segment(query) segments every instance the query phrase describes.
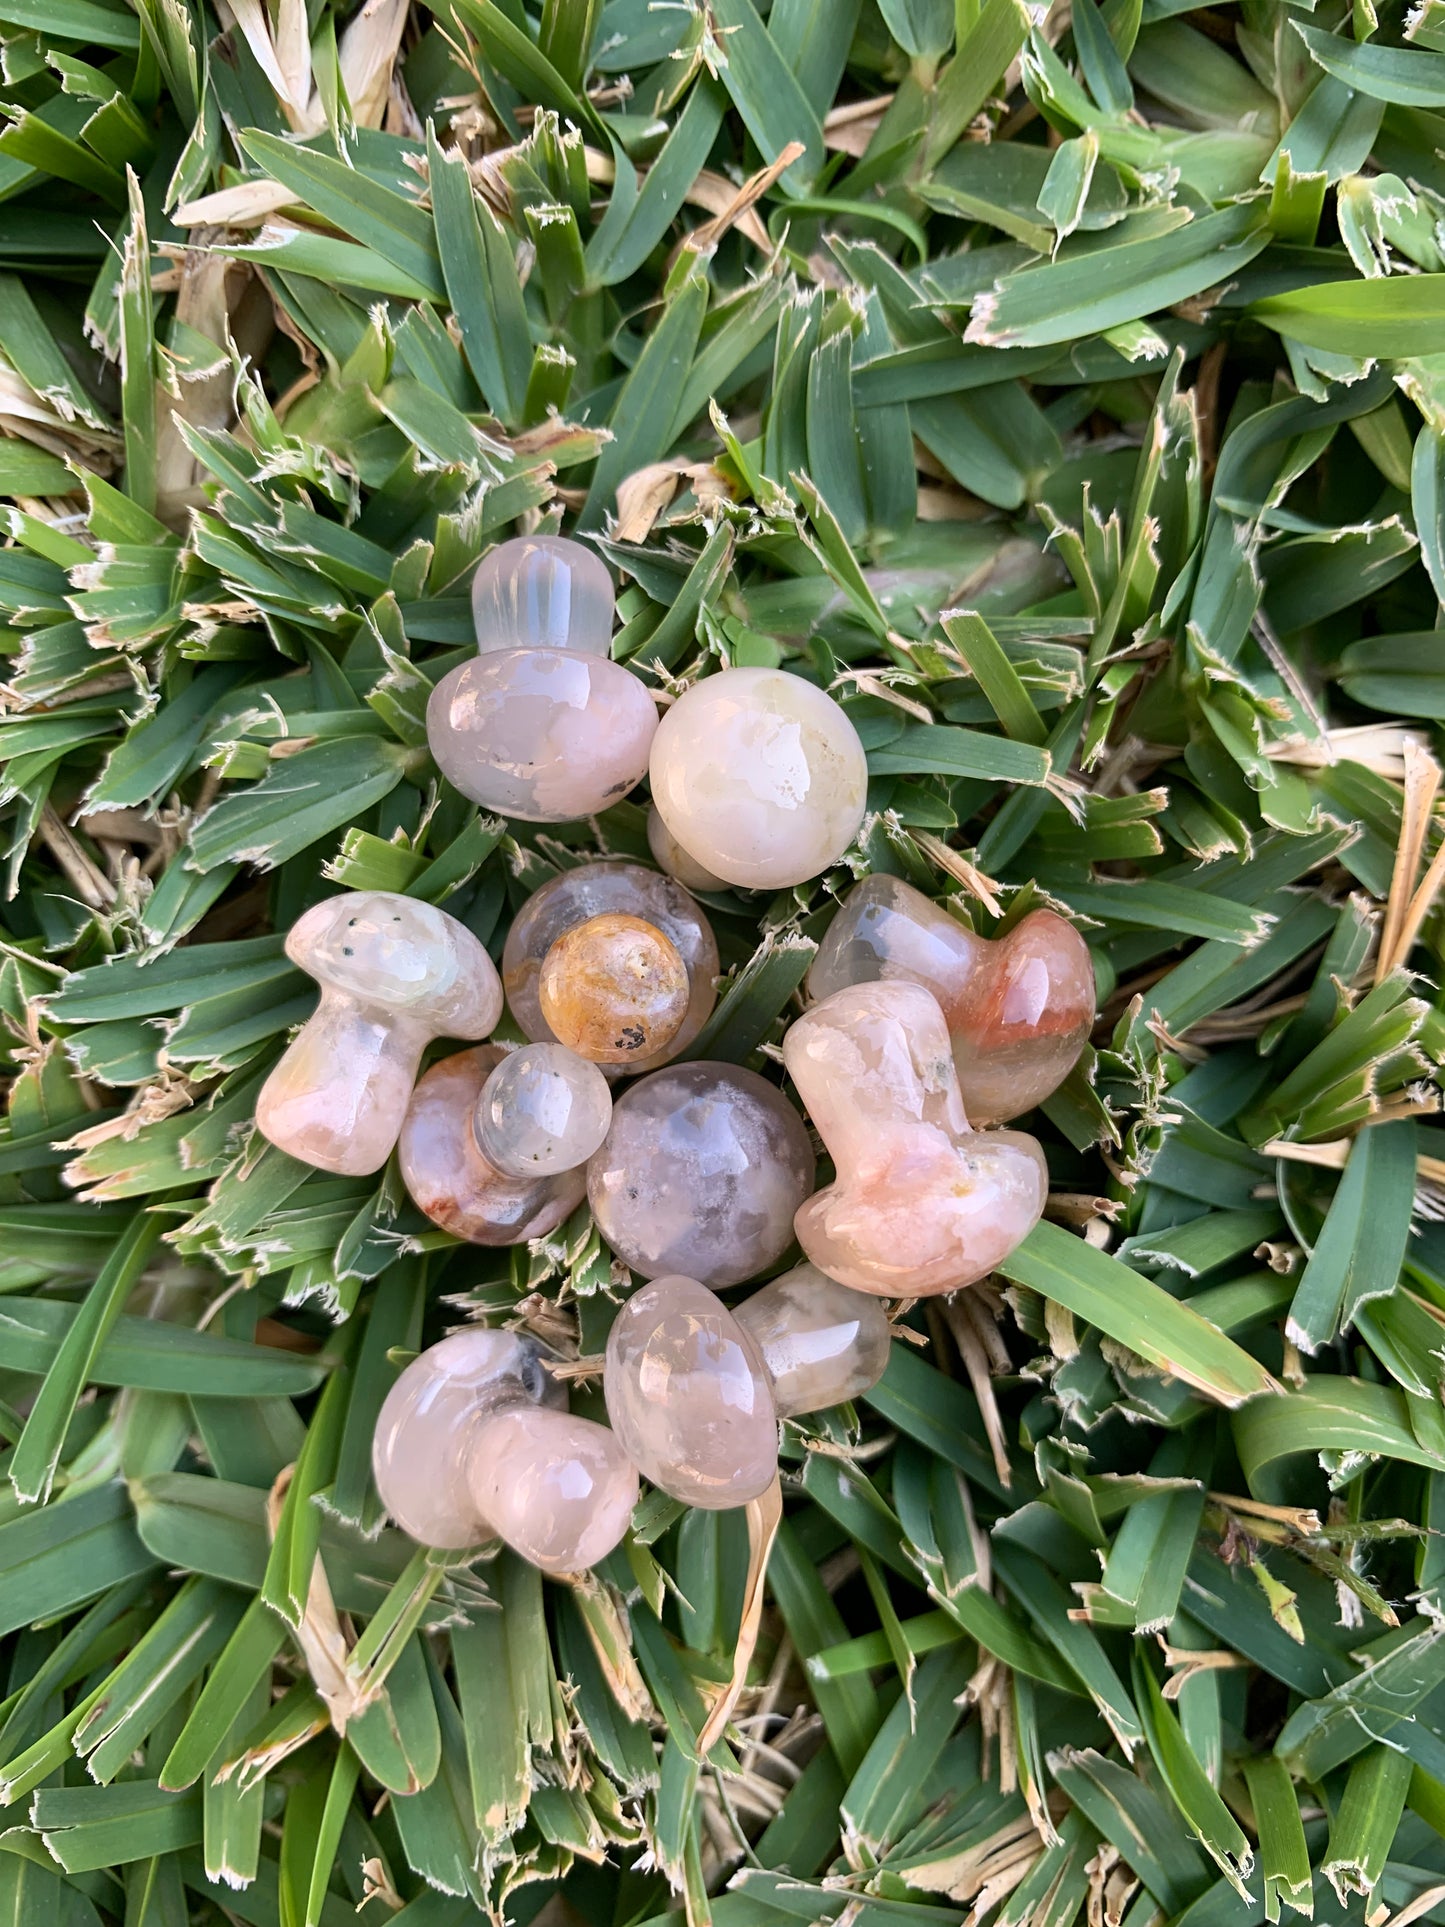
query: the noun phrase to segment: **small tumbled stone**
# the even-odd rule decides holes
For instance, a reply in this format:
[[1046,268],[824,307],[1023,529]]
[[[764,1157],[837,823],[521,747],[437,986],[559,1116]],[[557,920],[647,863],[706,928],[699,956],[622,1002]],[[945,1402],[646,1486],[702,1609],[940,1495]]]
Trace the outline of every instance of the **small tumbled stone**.
[[784,1063],[833,1159],[838,1179],[803,1204],[796,1217],[796,1233],[809,1259],[830,1277],[861,1290],[899,1297],[949,1292],[980,1279],[1003,1261],[1040,1219],[1047,1192],[1047,1168],[1036,1140],[1013,1131],[973,1132],[968,1126],[942,1011],[931,992],[907,980],[857,984],[834,992],[794,1023],[784,1037]]
[[615,1548],[626,1532],[638,1495],[638,1471],[609,1428],[566,1412],[517,1406],[498,1413],[475,1431],[467,1461],[470,1497],[480,1515],[503,1541],[546,1573],[570,1573],[589,1568]]
[[358,892],[325,899],[301,915],[286,938],[286,955],[321,984],[320,1004],[267,1078],[257,1099],[256,1122],[263,1135],[288,1155],[333,1173],[365,1176],[382,1168],[395,1145],[426,1045],[438,1036],[482,1039],[494,1028],[501,1014],[501,984],[486,950],[463,924],[426,902],[386,892]]
[[734,1308],[737,1320],[756,1342],[769,1375],[778,1416],[784,1418],[826,1409],[865,1393],[883,1376],[890,1355],[891,1331],[882,1299],[844,1286],[807,1261],[787,1271]]
[[488,809],[524,821],[561,822],[596,814],[624,797],[645,775],[658,712],[643,684],[619,663],[571,649],[516,648],[484,655],[453,670],[437,684],[428,701],[426,727],[432,755],[443,775],[462,795]]
[[588,1167],[588,1194],[598,1230],[617,1256],[649,1279],[678,1272],[716,1288],[743,1282],[771,1266],[792,1243],[794,1214],[813,1189],[815,1162],[805,1126],[779,1090],[757,1074],[732,1064],[705,1061],[671,1066],[636,1082],[615,1102],[608,1136]]
[[560,935],[544,957],[538,988],[542,1016],[562,1045],[595,1064],[624,1065],[646,1062],[671,1044],[686,1017],[690,994],[688,974],[679,951],[662,931],[639,917],[613,912],[591,918]]
[[654,1486],[678,1499],[705,1509],[725,1509],[745,1503],[767,1489],[778,1471],[776,1414],[763,1360],[754,1340],[713,1293],[691,1276],[664,1276],[639,1290],[622,1308],[612,1326],[607,1345],[604,1385],[609,1420],[624,1450]]
[[716,941],[707,918],[693,898],[672,879],[636,863],[604,859],[580,865],[549,880],[526,900],[508,932],[502,959],[502,976],[510,1011],[525,1036],[534,1041],[558,1041],[541,1010],[540,985],[543,962],[559,938],[590,919],[614,913],[640,919],[661,932],[680,956],[687,972],[688,1002],[684,1020],[666,1045],[625,1066],[631,1074],[652,1071],[691,1045],[714,1007],[719,963]]
[[582,1167],[606,1137],[613,1103],[607,1082],[597,1067],[558,1044],[532,1044],[507,1054],[487,1076],[473,1116],[477,1145],[484,1159],[500,1173],[520,1178],[548,1176]]
[[920,983],[937,997],[949,1029],[965,1107],[974,1125],[996,1123],[1022,1114],[1047,1098],[1068,1075],[1086,1042],[1096,1011],[1092,960],[1082,936],[1066,919],[1044,908],[1029,912],[1002,939],[979,938],[932,900],[899,878],[878,874],[861,881],[849,893],[822,940],[807,981],[808,995],[819,1000],[852,983],[898,979]]
[[427,1217],[458,1238],[484,1246],[514,1245],[544,1236],[567,1217],[586,1193],[585,1171],[572,1169],[522,1178],[499,1171],[485,1158],[476,1141],[474,1116],[484,1082],[506,1055],[498,1046],[486,1045],[454,1055],[435,1064],[417,1084],[405,1117],[397,1147],[401,1173],[409,1195]]
[[542,1348],[531,1338],[503,1330],[474,1327],[449,1336],[420,1354],[405,1367],[383,1401],[373,1438],[373,1471],[380,1499],[398,1526],[421,1544],[450,1550],[478,1544],[489,1535],[489,1526],[474,1502],[468,1477],[468,1443],[473,1427],[505,1407],[566,1409],[565,1390],[544,1368]]
[[472,607],[479,654],[532,646],[563,649],[604,657],[609,654],[615,599],[612,582],[604,562],[584,545],[553,535],[538,534],[509,540],[491,549],[482,559],[472,580]]
[[670,832],[654,803],[648,807],[646,830],[650,853],[660,869],[689,891],[710,892],[724,890],[729,887],[721,878],[693,859]]
[[694,861],[729,884],[772,891],[810,880],[839,860],[858,832],[866,804],[867,764],[858,732],[837,702],[805,679],[780,670],[748,667],[725,670],[693,685],[666,712],[651,747],[650,772],[653,801],[673,838]]

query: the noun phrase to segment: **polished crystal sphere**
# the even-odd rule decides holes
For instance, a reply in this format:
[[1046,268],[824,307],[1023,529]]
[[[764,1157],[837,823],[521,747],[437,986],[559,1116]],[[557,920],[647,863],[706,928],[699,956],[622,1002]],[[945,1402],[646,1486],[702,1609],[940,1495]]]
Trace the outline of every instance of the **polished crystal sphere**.
[[477,1425],[504,1408],[564,1410],[566,1393],[544,1368],[542,1350],[535,1340],[508,1331],[474,1327],[454,1334],[423,1352],[405,1367],[383,1401],[373,1438],[373,1471],[380,1499],[399,1527],[422,1545],[451,1549],[476,1545],[490,1535],[487,1521],[474,1502],[468,1480],[468,1443]]
[[646,1063],[665,1051],[676,1037],[688,1014],[690,991],[689,973],[677,948],[663,931],[640,917],[610,911],[577,924],[557,938],[544,957],[537,990],[541,1014],[549,1029],[566,1047],[590,1062],[621,1066]]
[[689,1047],[714,1009],[719,963],[716,941],[705,914],[689,893],[668,877],[636,863],[611,860],[585,863],[550,879],[526,900],[508,932],[502,959],[502,976],[510,1011],[525,1036],[535,1041],[558,1041],[543,1013],[540,992],[543,963],[555,942],[582,922],[611,913],[638,918],[662,932],[680,956],[687,971],[688,1003],[684,1021],[666,1045],[627,1066],[633,1074],[654,1070]]
[[418,1083],[406,1113],[398,1145],[399,1166],[409,1195],[428,1218],[460,1239],[490,1247],[516,1244],[547,1235],[573,1211],[585,1193],[585,1172],[576,1169],[519,1178],[496,1169],[478,1147],[473,1120],[484,1083],[506,1054],[497,1046],[486,1045],[451,1056],[434,1065]]
[[532,646],[572,650],[601,657],[609,655],[615,598],[612,581],[602,560],[583,544],[553,535],[539,534],[512,539],[493,548],[482,559],[472,580],[472,605],[479,654]]
[[1047,909],[1033,910],[1002,938],[991,942],[974,934],[935,902],[899,878],[873,874],[851,889],[821,942],[806,984],[810,998],[819,999],[859,982],[900,979],[921,984],[937,998],[948,1026],[965,1106],[974,1125],[998,1122],[1023,1114],[1052,1094],[1077,1061],[1095,1017],[1095,986],[1091,956],[1081,935],[1066,919]]
[[597,814],[627,794],[645,775],[658,714],[644,685],[620,664],[575,650],[533,647],[491,652],[453,670],[434,688],[427,705],[427,735],[434,761],[455,790],[487,809],[525,821],[562,822]]
[[497,1536],[546,1573],[570,1573],[591,1567],[622,1541],[638,1497],[638,1471],[610,1429],[564,1411],[516,1406],[496,1414],[476,1430],[466,1460],[467,1483],[473,1505]]
[[322,985],[319,1006],[271,1072],[257,1098],[256,1126],[277,1147],[304,1162],[338,1174],[364,1176],[382,1168],[396,1143],[425,1047],[438,1035],[481,1039],[494,1028],[501,1014],[501,985],[486,949],[459,921],[427,903],[389,892],[358,892],[325,899],[300,916],[286,939],[286,955]]
[[692,1277],[664,1276],[641,1289],[621,1308],[609,1334],[603,1380],[609,1420],[624,1450],[656,1487],[689,1504],[711,1510],[734,1507],[762,1494],[777,1472],[777,1426],[773,1400],[763,1360],[755,1341],[714,1294]]
[[616,1100],[608,1136],[588,1167],[588,1193],[597,1227],[616,1255],[634,1270],[652,1278],[679,1272],[718,1288],[747,1281],[776,1262],[792,1241],[794,1215],[814,1187],[815,1163],[808,1135],[797,1113],[776,1087],[751,1071],[726,1063],[699,1062],[671,1066],[633,1084]]
[[824,1410],[865,1393],[882,1377],[890,1356],[891,1331],[882,1299],[847,1287],[806,1262],[787,1271],[735,1307],[736,1320],[754,1338],[767,1370],[779,1418]]
[[866,804],[867,768],[862,744],[849,717],[831,697],[799,676],[766,668],[735,668],[707,677],[687,690],[664,715],[651,748],[650,773],[653,801],[669,832],[692,860],[732,885],[774,890],[805,882],[838,861],[857,835]]
[[974,1132],[968,1126],[942,1011],[932,993],[909,981],[860,983],[834,992],[791,1026],[782,1046],[788,1071],[835,1163],[837,1181],[808,1200],[797,1212],[796,1234],[811,1262],[841,1283],[887,1296],[923,1296],[957,1289],[988,1274],[1019,1244],[1041,1217],[1048,1181],[1043,1155],[1035,1139],[1013,1131]]
[[557,1044],[532,1044],[506,1054],[486,1078],[473,1117],[477,1145],[484,1159],[497,1171],[513,1178],[546,1177],[580,1168],[604,1140],[611,1118],[612,1100],[608,1084],[596,1066]]

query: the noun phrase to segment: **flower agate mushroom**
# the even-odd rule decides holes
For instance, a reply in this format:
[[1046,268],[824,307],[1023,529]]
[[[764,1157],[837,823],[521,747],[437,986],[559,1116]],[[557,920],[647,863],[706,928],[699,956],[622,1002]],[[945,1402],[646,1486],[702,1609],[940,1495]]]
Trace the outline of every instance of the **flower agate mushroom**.
[[810,880],[841,857],[859,830],[866,802],[867,768],[863,746],[849,717],[830,696],[802,678],[779,670],[750,667],[725,670],[691,686],[665,714],[652,745],[650,775],[654,803],[672,837],[692,860],[729,884],[773,890]]
[[484,1246],[516,1245],[554,1230],[581,1201],[587,1187],[584,1171],[573,1169],[521,1177],[495,1169],[478,1146],[473,1119],[484,1084],[506,1055],[498,1045],[486,1045],[451,1056],[434,1065],[416,1086],[399,1136],[398,1151],[402,1178],[414,1202],[434,1222],[461,1239]]
[[735,1318],[757,1345],[770,1380],[777,1414],[783,1418],[824,1410],[866,1392],[881,1378],[889,1360],[891,1336],[887,1314],[880,1298],[846,1287],[805,1262],[780,1275],[735,1308]]
[[812,1190],[816,1169],[811,1144],[800,1117],[777,1088],[753,1072],[726,1063],[700,1062],[668,1067],[636,1082],[615,1102],[608,1136],[588,1166],[588,1194],[598,1230],[617,1256],[648,1279],[679,1272],[715,1288],[745,1282],[775,1262],[792,1242],[794,1215]]
[[687,1048],[700,1032],[715,1003],[719,958],[711,925],[693,898],[674,881],[636,863],[607,860],[583,864],[548,881],[528,898],[510,928],[503,952],[502,977],[510,1010],[525,1036],[534,1041],[558,1041],[542,1009],[541,990],[542,968],[555,943],[581,924],[612,914],[639,919],[661,933],[679,954],[686,971],[689,998],[683,1022],[665,1044],[627,1063],[629,1073],[642,1074],[656,1069]]
[[657,1058],[675,1038],[687,1015],[690,998],[689,975],[680,953],[663,931],[639,917],[613,912],[590,918],[567,931],[552,944],[543,961],[537,989],[541,1014],[550,1029],[567,1048],[591,1062],[620,1066]]
[[533,1339],[506,1331],[474,1328],[453,1335],[421,1354],[406,1367],[384,1400],[373,1439],[373,1468],[379,1496],[400,1528],[421,1544],[451,1550],[474,1546],[495,1535],[547,1572],[575,1571],[595,1563],[621,1540],[637,1500],[638,1474],[609,1429],[568,1413],[565,1391],[544,1368],[542,1348]]
[[550,1176],[582,1167],[605,1139],[612,1111],[611,1092],[599,1069],[559,1044],[532,1044],[507,1054],[486,1077],[474,1115],[475,1142],[484,1159],[497,1171],[518,1178]]
[[870,981],[908,980],[925,986],[939,1001],[949,1030],[964,1103],[973,1124],[991,1124],[1021,1115],[1052,1094],[1077,1061],[1095,1017],[1093,962],[1081,934],[1062,917],[1045,908],[1032,911],[1001,939],[990,941],[977,936],[921,892],[894,876],[872,875],[851,889],[821,942],[806,983],[810,998],[823,999],[845,986]]
[[373,1472],[381,1501],[401,1529],[420,1543],[449,1550],[479,1544],[489,1530],[471,1495],[464,1445],[476,1425],[493,1413],[511,1406],[565,1411],[566,1392],[543,1368],[543,1350],[533,1339],[503,1330],[475,1327],[451,1335],[417,1356],[404,1369],[382,1403],[373,1440]]
[[467,798],[507,816],[541,822],[565,821],[599,812],[631,790],[645,773],[658,712],[644,684],[606,654],[613,594],[605,568],[582,545],[551,537],[518,539],[490,552],[479,568],[473,591],[480,654],[443,677],[429,697],[426,734],[441,773]]
[[322,986],[320,1004],[267,1078],[257,1101],[256,1126],[274,1145],[302,1161],[340,1175],[366,1175],[381,1169],[397,1141],[425,1047],[435,1037],[483,1038],[495,1027],[502,1009],[501,984],[486,950],[461,923],[427,903],[385,892],[360,892],[327,899],[306,911],[291,929],[285,944],[287,956]]
[[706,1510],[739,1506],[763,1493],[777,1474],[777,1417],[762,1355],[754,1339],[711,1291],[694,1278],[675,1275],[658,1278],[629,1298],[614,1321],[607,1343],[604,1388],[609,1420],[625,1451],[653,1484],[674,1497]]
[[831,994],[792,1025],[783,1041],[785,1064],[834,1160],[838,1180],[801,1205],[794,1224],[805,1254],[827,1275],[857,1289],[892,1296],[921,1296],[953,1291],[989,1273],[1022,1241],[1043,1213],[1048,1176],[1041,1150],[1031,1136],[1011,1131],[979,1133],[969,1129],[942,1011],[932,993],[909,981],[854,984]]

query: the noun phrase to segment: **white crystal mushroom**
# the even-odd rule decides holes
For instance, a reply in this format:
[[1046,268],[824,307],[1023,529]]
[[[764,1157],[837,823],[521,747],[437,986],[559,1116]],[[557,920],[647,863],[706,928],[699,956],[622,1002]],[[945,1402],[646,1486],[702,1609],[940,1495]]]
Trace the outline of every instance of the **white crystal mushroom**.
[[360,892],[326,899],[301,915],[286,939],[286,954],[322,985],[318,1007],[262,1086],[256,1109],[257,1127],[274,1145],[302,1161],[338,1174],[365,1175],[381,1169],[397,1141],[425,1047],[437,1035],[479,1040],[491,1033],[502,1012],[500,979],[483,945],[457,920],[425,902],[386,892]]

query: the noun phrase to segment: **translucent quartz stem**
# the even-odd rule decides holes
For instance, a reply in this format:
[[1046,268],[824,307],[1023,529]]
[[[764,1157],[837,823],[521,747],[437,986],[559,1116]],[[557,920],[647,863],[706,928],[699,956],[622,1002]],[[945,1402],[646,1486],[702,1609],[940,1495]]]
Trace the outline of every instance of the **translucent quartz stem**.
[[638,1498],[638,1472],[612,1431],[589,1420],[558,1411],[516,1405],[484,1421],[472,1432],[466,1456],[466,1474],[471,1498],[478,1512],[507,1544],[547,1573],[568,1573],[591,1567],[622,1541]]
[[783,1040],[786,1065],[836,1164],[837,1181],[802,1204],[794,1223],[799,1240],[812,1263],[843,1284],[884,1295],[917,1296],[961,1288],[992,1271],[1038,1222],[1047,1193],[1047,1169],[1036,1141],[1018,1132],[972,1132],[960,1123],[963,1114],[941,1009],[921,985],[897,981],[857,985],[835,992],[794,1024]]
[[612,582],[604,562],[583,544],[550,534],[535,534],[500,543],[483,557],[472,580],[472,606],[479,655],[526,646],[565,648],[602,657],[609,655],[615,598]]
[[735,1307],[735,1318],[756,1342],[770,1379],[777,1415],[782,1418],[825,1410],[867,1391],[883,1376],[890,1355],[891,1328],[881,1299],[842,1285],[806,1261],[783,1274]]
[[693,1278],[669,1275],[642,1288],[622,1307],[609,1334],[603,1383],[609,1418],[623,1449],[654,1485],[687,1503],[709,1510],[741,1505],[765,1491],[778,1471],[776,1414],[764,1364],[755,1341],[714,1294]]

